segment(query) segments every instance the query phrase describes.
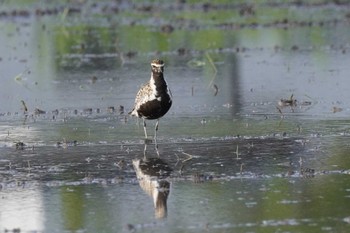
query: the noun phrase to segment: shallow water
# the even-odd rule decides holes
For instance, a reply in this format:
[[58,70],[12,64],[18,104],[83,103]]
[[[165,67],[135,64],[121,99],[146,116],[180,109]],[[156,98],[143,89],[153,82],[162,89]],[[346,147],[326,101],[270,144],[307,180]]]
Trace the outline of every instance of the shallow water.
[[[66,5],[46,5],[2,3],[0,14],[0,60],[1,78],[0,99],[0,232],[201,232],[206,230],[212,232],[347,232],[350,228],[350,216],[348,202],[350,195],[349,125],[348,80],[350,59],[348,55],[348,15],[346,5],[317,3],[297,5],[289,2],[273,5],[263,2],[252,4],[166,4],[159,6],[137,3],[133,4],[104,1],[97,3],[70,3]],[[161,119],[158,135],[159,159],[152,142],[146,146],[146,159],[144,153],[143,126],[137,120],[128,116],[138,89],[150,76],[149,60],[160,56],[166,63],[165,74],[173,95],[173,106],[167,115]],[[293,106],[279,106],[280,99],[295,101]],[[147,121],[148,135],[153,135],[154,122]],[[22,99],[28,110],[25,114]]]

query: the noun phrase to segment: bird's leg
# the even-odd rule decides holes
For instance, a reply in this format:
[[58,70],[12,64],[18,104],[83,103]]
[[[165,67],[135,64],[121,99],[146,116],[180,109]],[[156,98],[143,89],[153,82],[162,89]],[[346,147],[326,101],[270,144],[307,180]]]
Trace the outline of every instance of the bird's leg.
[[154,134],[155,142],[157,138],[157,134],[159,123],[159,119],[157,119],[155,126],[155,136]]
[[159,123],[159,119],[157,119],[155,126],[155,133],[154,137],[155,143],[155,149],[158,156],[159,158],[159,154],[157,140],[157,134]]
[[145,136],[146,141],[147,139],[148,135],[147,137],[146,124],[144,117],[143,119],[143,124]]
[[146,160],[146,156],[147,144],[145,142],[144,147],[144,160]]

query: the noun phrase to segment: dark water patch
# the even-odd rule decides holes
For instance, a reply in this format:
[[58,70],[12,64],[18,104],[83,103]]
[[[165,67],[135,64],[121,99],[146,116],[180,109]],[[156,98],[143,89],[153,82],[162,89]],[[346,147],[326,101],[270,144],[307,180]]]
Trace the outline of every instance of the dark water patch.
[[[318,140],[303,142],[303,139],[288,138],[236,139],[226,140],[210,140],[187,143],[159,144],[159,151],[163,160],[167,162],[173,171],[169,177],[175,180],[191,180],[195,182],[218,180],[271,178],[276,177],[296,178],[301,177],[311,177],[335,173],[348,174],[348,169],[335,169],[330,166],[323,166],[328,155],[323,144],[318,144]],[[0,162],[2,179],[3,184],[17,182],[21,184],[35,182],[41,182],[45,184],[68,184],[72,182],[78,184],[89,184],[99,183],[112,184],[120,182],[134,182],[135,174],[131,161],[136,158],[143,158],[143,145],[127,144],[119,145],[81,145],[65,147],[52,147],[44,146],[20,150],[13,148],[3,148]],[[154,148],[149,144],[145,156],[151,158],[156,156]],[[319,153],[324,154],[318,160],[323,162],[314,161],[314,156],[320,156]]]

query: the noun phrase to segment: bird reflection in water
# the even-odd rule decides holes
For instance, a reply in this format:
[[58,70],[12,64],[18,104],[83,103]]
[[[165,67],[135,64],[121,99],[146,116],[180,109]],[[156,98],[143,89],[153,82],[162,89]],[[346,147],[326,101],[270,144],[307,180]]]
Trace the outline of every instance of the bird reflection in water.
[[167,217],[167,199],[169,195],[170,189],[170,183],[166,180],[168,176],[169,177],[172,170],[169,165],[159,158],[148,158],[144,157],[143,159],[134,159],[133,164],[140,187],[150,196],[154,199],[153,200],[155,211],[155,217],[159,219]]

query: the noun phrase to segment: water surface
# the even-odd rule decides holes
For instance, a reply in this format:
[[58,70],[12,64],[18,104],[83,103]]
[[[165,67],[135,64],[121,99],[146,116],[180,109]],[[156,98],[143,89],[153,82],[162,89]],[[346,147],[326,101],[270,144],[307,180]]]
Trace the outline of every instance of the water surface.
[[[348,232],[350,219],[348,201],[350,197],[349,174],[349,107],[346,100],[350,98],[348,88],[349,63],[348,22],[347,4],[325,4],[315,1],[309,4],[259,2],[249,5],[241,3],[178,3],[158,5],[152,3],[100,2],[66,3],[66,5],[1,2],[0,28],[3,32],[0,36],[0,80],[0,232],[200,232],[204,231],[217,232],[230,231],[249,232]],[[158,135],[159,158],[152,143],[148,144],[144,155],[143,127],[138,120],[127,115],[131,109],[137,89],[150,78],[150,61],[158,57],[164,59],[166,78],[173,94],[173,105],[168,114],[161,119]],[[148,121],[148,135],[153,135],[154,122]],[[293,102],[292,106],[279,106],[280,99]]]

